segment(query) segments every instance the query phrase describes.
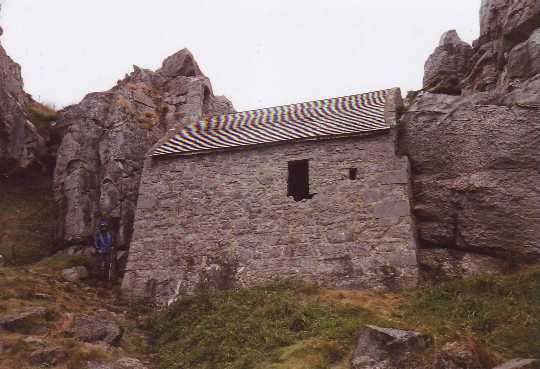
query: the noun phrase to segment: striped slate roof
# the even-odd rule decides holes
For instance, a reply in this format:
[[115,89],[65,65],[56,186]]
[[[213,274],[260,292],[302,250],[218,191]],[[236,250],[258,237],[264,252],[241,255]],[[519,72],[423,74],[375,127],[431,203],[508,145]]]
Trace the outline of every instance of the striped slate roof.
[[181,130],[155,149],[150,155],[154,156],[192,154],[282,142],[340,136],[390,129],[384,118],[385,99],[391,90],[383,90],[362,94],[255,110],[210,117],[193,124]]

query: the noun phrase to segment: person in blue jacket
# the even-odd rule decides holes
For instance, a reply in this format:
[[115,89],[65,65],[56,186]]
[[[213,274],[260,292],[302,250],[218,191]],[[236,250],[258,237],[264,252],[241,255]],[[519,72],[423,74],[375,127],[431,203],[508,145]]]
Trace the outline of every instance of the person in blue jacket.
[[108,224],[105,220],[101,220],[99,224],[97,233],[96,233],[94,241],[94,246],[96,250],[98,259],[98,265],[100,269],[104,270],[105,277],[108,281],[112,279],[112,257],[113,245],[114,239],[112,233],[109,229]]

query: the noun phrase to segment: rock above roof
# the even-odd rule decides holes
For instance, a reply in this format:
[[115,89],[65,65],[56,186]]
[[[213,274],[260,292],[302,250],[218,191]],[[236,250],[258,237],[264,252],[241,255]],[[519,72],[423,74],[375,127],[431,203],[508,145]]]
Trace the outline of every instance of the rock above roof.
[[154,156],[199,154],[216,151],[244,148],[259,145],[316,139],[335,138],[390,129],[390,123],[385,120],[385,111],[386,101],[392,90],[383,90],[349,96],[268,108],[210,117],[192,124],[163,140],[149,153]]

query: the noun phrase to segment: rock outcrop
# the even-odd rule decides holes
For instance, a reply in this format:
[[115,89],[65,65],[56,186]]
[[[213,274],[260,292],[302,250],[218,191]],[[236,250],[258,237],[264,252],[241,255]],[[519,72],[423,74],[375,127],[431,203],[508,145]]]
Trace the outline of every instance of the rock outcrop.
[[102,217],[111,220],[116,232],[116,246],[127,249],[130,241],[144,155],[165,133],[190,116],[209,116],[233,111],[231,103],[223,97],[214,97],[209,79],[204,76],[188,50],[183,50],[166,59],[156,72],[134,67],[134,72],[127,76],[109,91],[89,94],[78,104],[59,111],[58,124],[63,139],[58,151],[54,182],[55,207],[57,215],[55,233],[58,246],[63,246],[87,243],[95,231],[96,222]]
[[460,94],[462,89],[462,82],[466,75],[472,54],[472,47],[468,44],[460,39],[456,31],[452,30],[445,33],[441,38],[439,46],[435,51],[428,59],[425,65],[425,73],[423,83],[423,89],[435,93]]
[[8,176],[15,172],[36,166],[41,167],[47,166],[46,162],[49,158],[48,139],[48,121],[39,127],[31,121],[30,109],[36,104],[24,90],[20,66],[11,59],[0,43],[0,176]]
[[[450,75],[455,77],[450,84],[447,69],[427,68],[425,81],[441,81],[432,86],[451,85],[455,90],[432,87],[413,96],[401,120],[400,149],[411,158],[413,174],[414,208],[421,248],[438,250],[419,250],[419,262],[431,272],[438,270],[449,276],[467,274],[487,265],[491,271],[501,267],[499,261],[532,261],[540,259],[540,193],[537,186],[540,181],[540,66],[538,59],[540,52],[540,1],[513,1],[483,0],[481,14],[481,35],[474,45],[468,69],[464,74],[454,69]],[[453,260],[440,261],[442,250],[459,250],[445,253]],[[446,53],[447,62],[453,65],[457,54]],[[460,44],[456,36],[451,36],[452,43]],[[427,66],[437,64],[428,61]]]
[[514,48],[521,43],[526,42],[536,29],[540,28],[540,3],[536,0],[519,0],[515,1],[501,0],[482,0],[480,14],[480,37],[474,44],[474,54],[471,60],[471,69],[464,83],[466,95],[482,91],[491,91],[495,89],[505,90],[511,81],[508,77],[507,72],[509,65],[509,56]]

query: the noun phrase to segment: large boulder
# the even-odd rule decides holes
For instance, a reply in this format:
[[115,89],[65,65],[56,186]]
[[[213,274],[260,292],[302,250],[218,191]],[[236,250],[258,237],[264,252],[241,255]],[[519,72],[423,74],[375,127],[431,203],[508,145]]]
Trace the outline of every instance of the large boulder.
[[96,342],[103,342],[115,346],[119,344],[123,331],[115,322],[98,316],[79,315],[74,318],[72,327],[70,329],[70,333],[77,339],[82,341],[91,343]]
[[57,214],[55,232],[57,244],[65,246],[88,243],[95,231],[96,225],[100,218],[109,218],[116,232],[116,246],[121,249],[128,247],[131,237],[143,160],[146,153],[165,133],[189,116],[207,116],[230,112],[234,109],[227,99],[214,96],[208,78],[203,75],[190,52],[184,49],[165,60],[156,72],[135,67],[134,72],[127,76],[109,91],[89,94],[79,104],[68,107],[59,112],[57,120],[62,139],[58,153],[54,181],[54,205]]
[[409,367],[409,361],[415,353],[420,353],[426,349],[431,343],[431,338],[417,332],[387,328],[383,328],[371,325],[366,325],[361,331],[358,339],[357,346],[352,356],[351,365],[351,369],[401,369]]
[[540,157],[537,152],[540,145],[540,78],[509,94],[495,96],[484,94],[463,97],[426,93],[419,94],[402,118],[400,147],[411,159],[413,174],[414,209],[417,220],[418,232],[421,248],[445,248],[508,259],[534,260],[540,258],[540,229],[536,221],[540,218],[540,194],[536,188],[540,180]]
[[[456,96],[450,89],[427,88],[427,92],[412,94],[401,120],[399,145],[402,152],[409,156],[412,166],[414,212],[416,216],[420,248],[419,257],[420,266],[432,276],[444,278],[487,271],[495,272],[517,262],[540,260],[540,229],[537,225],[540,214],[540,194],[537,189],[540,178],[539,166],[540,118],[540,0],[482,0],[480,13],[481,35],[473,44],[472,55],[460,84],[461,96]],[[445,68],[426,69],[425,81],[447,81],[449,75]],[[430,61],[444,51],[436,51],[426,65],[438,65]],[[460,42],[452,35],[455,44]]]
[[423,90],[436,93],[457,94],[461,94],[463,80],[467,74],[472,53],[472,47],[468,44],[460,39],[456,31],[452,30],[445,33],[441,38],[440,43],[434,52],[428,59],[425,65],[425,71],[423,83]]

